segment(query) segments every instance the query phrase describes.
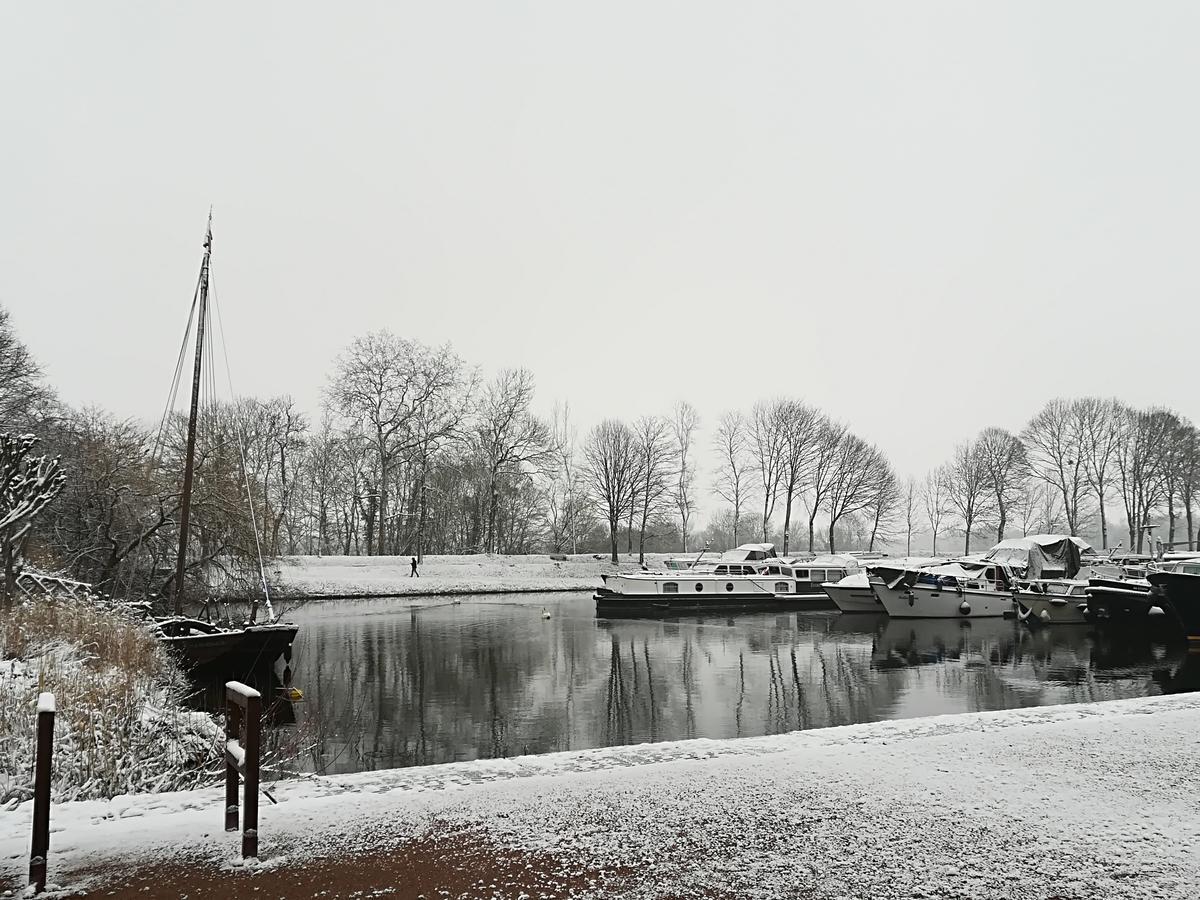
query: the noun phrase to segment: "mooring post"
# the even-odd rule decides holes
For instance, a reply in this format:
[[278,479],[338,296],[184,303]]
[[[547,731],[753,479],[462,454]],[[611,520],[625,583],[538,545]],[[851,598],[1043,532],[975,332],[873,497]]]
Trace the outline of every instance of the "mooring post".
[[244,775],[245,787],[242,850],[243,857],[256,857],[258,853],[258,800],[260,765],[260,740],[261,694],[243,683],[232,681],[226,683],[226,831],[237,830],[239,816],[237,791],[239,771]]
[[36,894],[44,891],[47,878],[47,861],[49,846],[49,829],[53,740],[56,703],[53,693],[40,693],[37,710],[37,736],[33,816],[29,876],[30,883],[34,885]]

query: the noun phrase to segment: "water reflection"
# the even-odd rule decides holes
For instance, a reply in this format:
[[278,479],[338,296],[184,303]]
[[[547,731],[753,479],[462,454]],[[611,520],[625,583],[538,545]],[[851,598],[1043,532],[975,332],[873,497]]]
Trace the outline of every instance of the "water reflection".
[[[477,597],[460,603],[389,600],[330,602],[302,608],[292,617],[302,625],[293,662],[295,683],[305,691],[305,702],[296,706],[298,743],[311,748],[302,764],[318,772],[337,772],[697,737],[749,736],[907,716],[1118,698],[1194,688],[1200,680],[1195,659],[1164,643],[1116,641],[1087,627],[1030,631],[1007,620],[904,620],[819,613],[755,614],[741,617],[597,620],[589,597],[529,596],[522,599]],[[540,617],[543,605],[554,612],[550,620]]]

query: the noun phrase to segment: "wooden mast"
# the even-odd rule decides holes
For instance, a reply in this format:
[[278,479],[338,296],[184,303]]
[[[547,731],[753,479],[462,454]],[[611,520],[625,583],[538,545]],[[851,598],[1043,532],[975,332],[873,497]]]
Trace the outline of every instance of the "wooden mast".
[[181,503],[179,544],[174,579],[174,614],[179,616],[183,615],[183,589],[190,516],[190,506],[194,467],[195,444],[202,370],[203,349],[207,311],[210,260],[212,243],[211,214],[210,210],[199,282],[199,307],[197,319],[197,333],[192,386],[188,424],[184,474]]

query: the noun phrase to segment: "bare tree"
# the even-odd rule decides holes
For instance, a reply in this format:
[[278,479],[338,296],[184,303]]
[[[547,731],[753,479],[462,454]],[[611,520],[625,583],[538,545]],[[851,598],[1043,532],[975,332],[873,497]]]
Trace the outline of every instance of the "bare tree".
[[782,420],[782,401],[755,403],[749,420],[750,430],[750,446],[757,472],[762,501],[761,533],[763,542],[768,542],[770,524],[779,495],[781,479],[785,463],[785,451],[786,437],[785,424]]
[[637,446],[638,464],[638,487],[639,563],[644,563],[646,531],[653,521],[663,516],[671,506],[673,497],[671,491],[677,463],[668,422],[660,416],[646,416],[639,419],[633,426]]
[[396,336],[385,330],[358,337],[338,358],[336,371],[327,390],[331,404],[352,419],[360,422],[377,455],[378,469],[377,502],[378,529],[377,552],[383,555],[387,549],[388,506],[393,467],[397,460],[421,442],[413,427],[420,412],[437,398],[453,390],[462,382],[463,363],[449,346],[431,348]]
[[1020,440],[1006,430],[990,426],[981,432],[975,444],[975,451],[985,471],[992,496],[992,505],[997,516],[997,541],[1004,540],[1010,506],[1019,489],[1027,471],[1027,463],[1024,446]]
[[1185,516],[1187,533],[1187,550],[1195,550],[1194,508],[1200,484],[1200,433],[1194,425],[1186,423],[1182,434],[1178,438],[1177,448],[1179,469],[1178,480],[1178,496]]
[[742,510],[750,498],[752,489],[753,464],[746,420],[739,412],[725,413],[719,420],[713,447],[719,461],[713,490],[732,506],[733,518],[732,525],[733,539],[736,546],[739,539]]
[[827,505],[833,484],[837,478],[841,443],[849,435],[845,425],[822,417],[816,429],[809,481],[808,506],[808,550],[813,553],[815,546],[815,521],[820,511]]
[[945,520],[953,511],[947,494],[946,485],[948,479],[947,466],[943,465],[926,474],[922,490],[922,504],[932,535],[932,555],[937,556],[937,541]]
[[1114,460],[1121,438],[1122,405],[1114,399],[1084,398],[1073,403],[1074,416],[1080,431],[1081,446],[1089,486],[1097,499],[1102,547],[1108,549],[1108,526],[1106,505],[1113,486],[1115,464]]
[[906,530],[906,556],[912,556],[912,537],[916,519],[919,496],[919,490],[915,478],[909,476],[905,481],[903,487],[903,500],[904,518]]
[[486,537],[487,552],[496,552],[495,527],[501,475],[518,479],[527,474],[527,468],[541,465],[551,458],[552,452],[549,426],[530,412],[534,391],[533,375],[528,369],[502,370],[486,389],[479,410],[475,433],[476,444],[485,464],[488,475],[488,519]]
[[687,401],[680,401],[673,411],[670,423],[677,463],[673,497],[673,501],[680,520],[682,551],[687,554],[690,521],[696,507],[694,494],[695,474],[695,464],[691,456],[691,448],[699,423],[699,414]]
[[[879,458],[880,470],[877,475],[876,489],[867,511],[870,515],[870,530],[868,538],[867,551],[874,551],[876,542],[890,540],[892,528],[905,511],[903,507],[906,500],[905,491],[891,467],[880,452]],[[911,519],[911,507],[908,514]]]
[[46,384],[42,371],[25,344],[21,341],[11,323],[9,311],[0,306],[0,430],[15,431],[29,429],[43,422],[50,415],[54,402],[54,394]]
[[887,480],[892,478],[890,467],[878,449],[868,444],[856,435],[848,433],[839,442],[830,480],[828,493],[829,529],[829,551],[835,552],[835,527],[843,517],[860,513],[869,508],[878,497]]
[[609,530],[612,563],[618,563],[618,533],[622,517],[631,502],[637,477],[637,448],[634,432],[620,420],[606,419],[593,428],[584,446],[584,457],[586,461],[586,476],[595,497],[603,507]]
[[29,455],[37,440],[34,436],[0,434],[0,564],[3,568],[3,596],[5,609],[11,608],[17,590],[16,581],[23,567],[23,553],[34,519],[62,490],[66,476],[60,469],[59,460]]
[[943,470],[945,496],[961,521],[965,540],[964,553],[969,555],[971,537],[979,523],[994,512],[991,481],[988,470],[976,444],[966,443],[958,446],[951,461]]
[[1064,399],[1056,399],[1051,401],[1031,420],[1022,433],[1021,437],[1026,446],[1030,469],[1035,476],[1050,484],[1060,493],[1070,535],[1078,535],[1082,522],[1082,505],[1089,493],[1089,487],[1082,424],[1074,404]]
[[1173,419],[1159,410],[1143,411],[1125,409],[1121,417],[1120,436],[1114,459],[1116,464],[1118,488],[1125,508],[1130,549],[1143,552],[1145,529],[1150,523],[1151,514],[1165,498],[1166,466],[1170,458],[1163,448],[1169,443],[1168,432],[1174,425]]
[[785,502],[784,536],[783,553],[786,557],[789,550],[793,502],[809,487],[817,445],[817,436],[824,420],[818,411],[796,400],[779,401],[777,414],[784,437],[782,470],[780,480],[780,489]]

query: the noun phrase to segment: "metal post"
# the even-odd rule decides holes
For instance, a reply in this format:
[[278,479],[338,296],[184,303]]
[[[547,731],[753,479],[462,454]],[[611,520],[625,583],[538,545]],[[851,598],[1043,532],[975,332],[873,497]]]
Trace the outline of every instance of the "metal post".
[[47,876],[47,861],[49,845],[50,791],[55,710],[55,696],[51,693],[41,693],[38,702],[34,802],[29,877],[30,883],[35,886],[35,893],[41,893],[45,888]]
[[258,801],[260,766],[260,741],[261,693],[242,683],[230,680],[226,685],[226,831],[232,831],[238,828],[238,806],[237,787],[239,770],[244,775],[245,783],[242,853],[244,857],[256,857],[258,853]]
[[258,812],[261,699],[256,691],[252,697],[247,697],[245,716],[246,733],[245,744],[245,786],[242,852],[244,858],[258,856]]

